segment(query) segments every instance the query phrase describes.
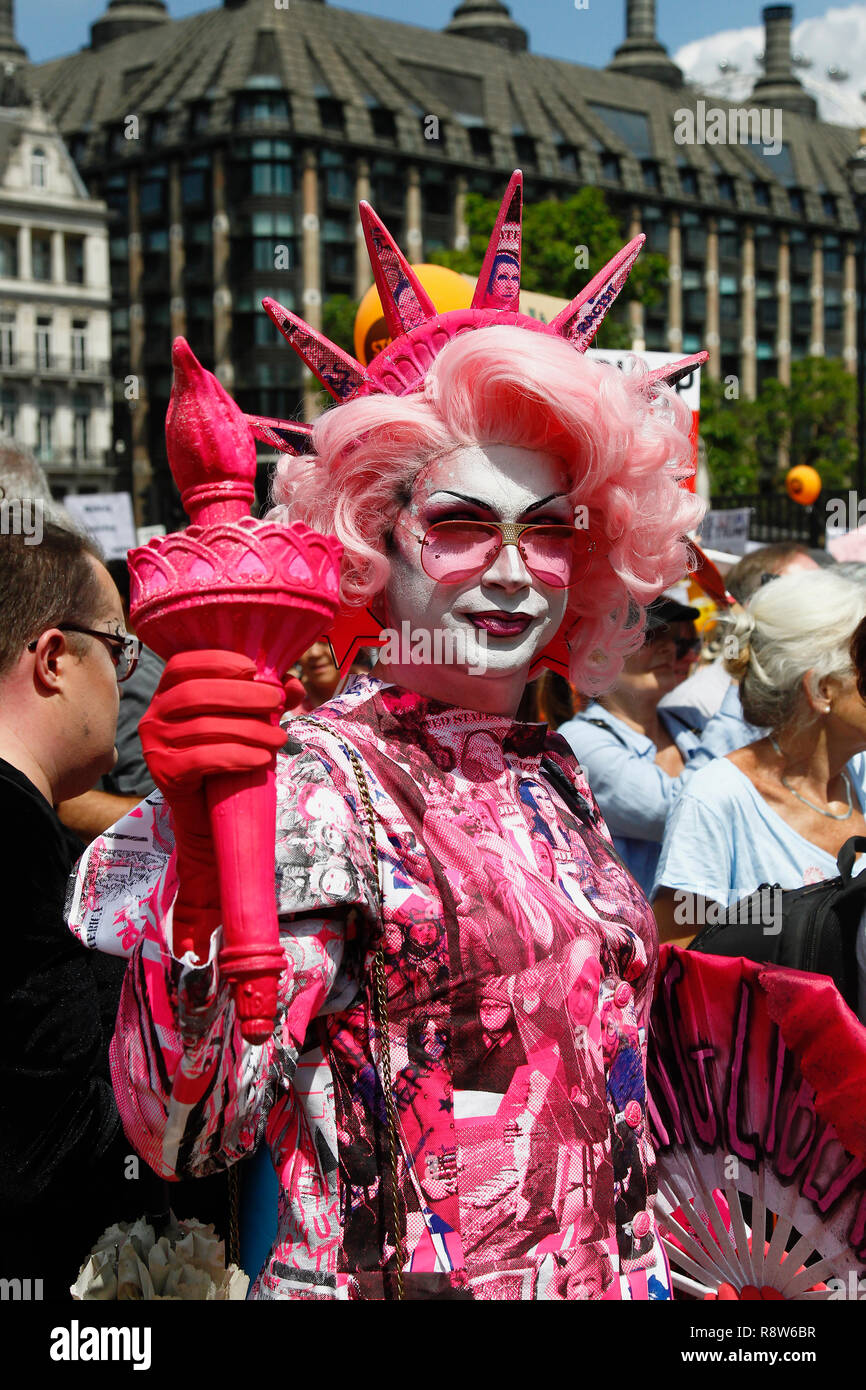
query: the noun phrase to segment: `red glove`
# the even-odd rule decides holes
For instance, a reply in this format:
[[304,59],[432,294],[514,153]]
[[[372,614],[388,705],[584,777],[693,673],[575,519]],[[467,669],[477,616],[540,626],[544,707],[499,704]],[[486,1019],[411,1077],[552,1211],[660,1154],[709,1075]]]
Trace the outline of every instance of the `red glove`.
[[138,726],[143,752],[155,782],[171,807],[176,843],[180,888],[174,911],[175,954],[182,955],[191,948],[200,959],[206,958],[210,937],[220,918],[218,879],[203,781],[209,774],[253,770],[269,766],[287,737],[277,722],[286,703],[293,707],[303,696],[303,689],[293,677],[284,687],[255,679],[256,666],[249,658],[222,650],[180,653],[169,660],[149,708]]

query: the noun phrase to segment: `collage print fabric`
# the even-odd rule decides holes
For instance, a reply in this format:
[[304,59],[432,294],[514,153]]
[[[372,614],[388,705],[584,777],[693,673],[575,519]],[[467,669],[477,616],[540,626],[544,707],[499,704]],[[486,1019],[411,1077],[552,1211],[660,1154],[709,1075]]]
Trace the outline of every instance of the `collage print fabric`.
[[[650,907],[613,852],[589,790],[566,743],[545,727],[449,707],[366,676],[314,715],[288,723],[286,749],[279,757],[275,887],[289,969],[281,979],[279,1026],[265,1047],[244,1044],[217,964],[218,932],[206,967],[173,959],[169,948],[174,877],[170,815],[156,793],[91,847],[79,866],[71,903],[71,926],[86,944],[131,956],[111,1055],[115,1086],[127,1135],[150,1164],[165,1176],[207,1174],[267,1143],[281,1187],[272,1250],[253,1288],[257,1298],[380,1298],[393,1295],[394,1252],[384,1096],[367,983],[380,936],[375,872],[381,874],[392,1077],[399,1138],[398,1195],[405,1222],[405,1297],[480,1300],[669,1298],[667,1267],[654,1228],[655,1168],[647,1133],[644,1075],[647,1021],[657,958]],[[350,747],[361,756],[376,816],[378,865],[372,863]],[[542,769],[542,758],[556,763],[591,811],[584,823]]]

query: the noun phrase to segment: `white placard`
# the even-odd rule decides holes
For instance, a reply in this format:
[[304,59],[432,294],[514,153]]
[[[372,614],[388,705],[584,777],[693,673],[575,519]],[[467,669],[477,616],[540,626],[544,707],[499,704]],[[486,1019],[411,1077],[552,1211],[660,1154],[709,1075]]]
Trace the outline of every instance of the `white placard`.
[[740,556],[746,554],[751,513],[750,508],[733,509],[708,511],[701,522],[699,541],[703,549],[711,548]]
[[[682,360],[687,354],[680,354],[655,351],[633,351],[626,349],[611,351],[589,348],[586,353],[587,357],[610,363],[621,368],[628,358],[637,357],[651,371],[664,366],[670,366]],[[700,367],[696,367],[676,384],[673,388],[693,413],[698,415],[700,408]]]
[[68,494],[64,499],[63,505],[73,517],[99,544],[107,559],[126,559],[128,550],[138,544],[130,494],[125,492],[112,494]]

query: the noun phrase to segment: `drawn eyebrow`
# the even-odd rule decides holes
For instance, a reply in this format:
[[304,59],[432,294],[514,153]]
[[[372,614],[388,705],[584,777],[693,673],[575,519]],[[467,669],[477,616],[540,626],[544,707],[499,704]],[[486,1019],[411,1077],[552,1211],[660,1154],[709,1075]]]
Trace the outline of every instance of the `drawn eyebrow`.
[[[431,494],[431,498],[437,495],[443,495],[453,497],[475,506],[483,510],[491,511],[495,510],[490,502],[485,502],[473,497],[453,491],[441,489],[436,493]],[[567,493],[553,493],[526,507],[521,514],[525,515],[546,505],[550,502],[557,499],[567,497]]]

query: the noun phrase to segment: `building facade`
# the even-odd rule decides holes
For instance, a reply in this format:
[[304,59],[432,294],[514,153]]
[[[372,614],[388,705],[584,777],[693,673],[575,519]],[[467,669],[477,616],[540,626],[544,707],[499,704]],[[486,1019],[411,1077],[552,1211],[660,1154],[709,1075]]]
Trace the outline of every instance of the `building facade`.
[[110,321],[111,314],[106,203],[90,196],[52,119],[29,92],[10,67],[0,78],[0,433],[35,454],[55,493],[105,491],[113,484]]
[[470,190],[497,197],[514,167],[524,168],[527,199],[565,198],[586,184],[601,188],[630,236],[641,230],[670,267],[667,300],[652,311],[630,306],[633,345],[686,353],[707,346],[712,376],[737,376],[742,395],[752,397],[769,376],[787,380],[796,359],[826,353],[857,369],[857,255],[862,233],[845,166],[857,146],[857,131],[821,122],[793,69],[790,50],[791,6],[768,7],[765,68],[739,124],[690,86],[655,37],[655,0],[626,0],[626,39],[603,71],[531,54],[526,33],[498,0],[462,0],[443,32],[343,11],[323,0],[224,0],[222,7],[172,22],[161,0],[112,0],[82,53],[33,68],[31,75],[92,193],[109,206],[116,436],[127,441],[139,521],[166,520],[173,492],[165,464],[163,425],[170,387],[170,340],[181,333],[249,412],[274,416],[298,415],[306,391],[300,368],[259,306],[270,295],[317,325],[329,295],[361,296],[370,281],[356,203],[368,198],[413,261],[465,239],[465,199]]

